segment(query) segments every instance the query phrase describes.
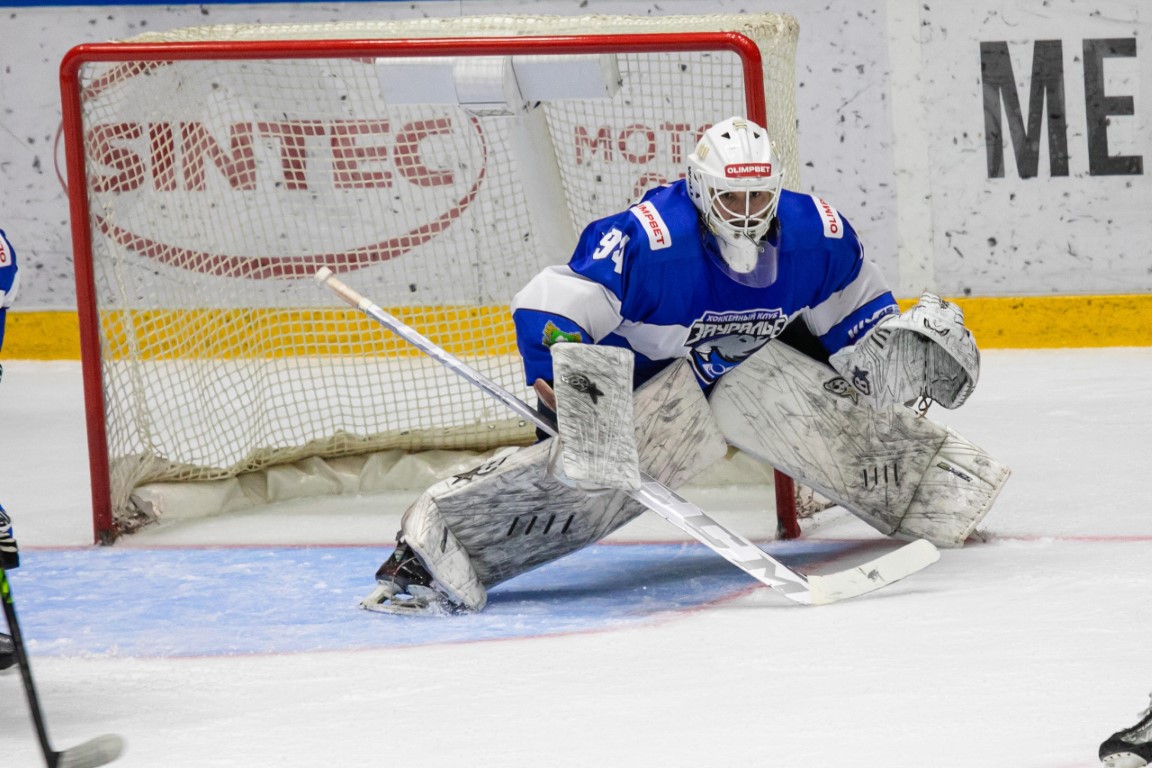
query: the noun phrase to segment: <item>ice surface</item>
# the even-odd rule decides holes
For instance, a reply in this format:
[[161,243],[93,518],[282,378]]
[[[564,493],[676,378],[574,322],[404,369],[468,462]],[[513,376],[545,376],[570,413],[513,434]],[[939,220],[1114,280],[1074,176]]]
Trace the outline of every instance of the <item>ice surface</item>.
[[[53,744],[59,750],[109,731],[125,736],[124,768],[543,766],[851,766],[855,768],[1069,768],[1095,765],[1099,741],[1134,720],[1152,686],[1152,492],[1149,487],[1152,349],[987,351],[980,386],[963,410],[932,413],[1010,465],[1015,472],[985,524],[989,541],[946,553],[937,565],[872,595],[832,606],[800,607],[753,583],[658,519],[640,518],[606,543],[504,585],[481,616],[434,619],[384,616],[356,609],[396,531],[406,495],[293,503],[273,510],[142,532],[109,548],[92,548],[86,442],[78,364],[7,361],[0,391],[0,499],[14,517],[26,562],[10,574]],[[865,526],[836,513],[802,543],[765,545],[800,568],[829,569],[861,546],[884,546]],[[0,677],[0,768],[32,768],[42,764],[17,675]],[[772,524],[762,502],[745,491],[694,488],[685,495],[752,538],[766,538]]]

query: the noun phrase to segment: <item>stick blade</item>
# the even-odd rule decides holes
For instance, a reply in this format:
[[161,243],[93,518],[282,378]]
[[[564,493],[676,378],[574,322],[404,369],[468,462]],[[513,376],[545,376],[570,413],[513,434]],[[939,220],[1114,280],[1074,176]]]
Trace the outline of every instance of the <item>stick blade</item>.
[[921,570],[940,560],[940,551],[927,540],[917,540],[873,560],[852,568],[832,574],[808,576],[811,600],[812,605],[827,604],[857,597],[881,588]]
[[100,736],[66,750],[57,753],[56,768],[95,768],[114,761],[122,753],[124,745],[123,739],[117,735],[111,734]]

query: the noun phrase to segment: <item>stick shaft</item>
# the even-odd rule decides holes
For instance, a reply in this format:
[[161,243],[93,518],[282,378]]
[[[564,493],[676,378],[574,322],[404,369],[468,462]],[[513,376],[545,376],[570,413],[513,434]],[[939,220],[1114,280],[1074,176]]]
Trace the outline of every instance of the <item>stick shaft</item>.
[[31,673],[31,668],[15,609],[10,586],[5,570],[0,566],[0,602],[10,631],[17,660],[33,720],[43,755],[48,768],[95,768],[117,759],[123,748],[123,741],[119,736],[104,735],[63,751],[52,750],[38,696]]
[[503,403],[527,421],[533,423],[550,435],[554,436],[558,433],[555,424],[523,401],[505,389],[498,383],[480,373],[443,349],[418,331],[384,310],[332,275],[325,267],[317,274],[317,280],[328,287],[350,305],[358,309],[455,373]]
[[49,768],[56,768],[57,755],[51,747],[42,713],[22,635],[15,609],[6,571],[0,567],[0,600],[3,604],[3,610],[12,638],[16,657],[32,717],[44,757]]

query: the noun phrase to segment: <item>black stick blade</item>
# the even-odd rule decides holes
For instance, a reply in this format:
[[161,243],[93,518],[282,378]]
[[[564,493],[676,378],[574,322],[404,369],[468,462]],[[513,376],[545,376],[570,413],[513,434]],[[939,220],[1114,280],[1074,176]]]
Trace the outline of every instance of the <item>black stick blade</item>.
[[66,750],[56,753],[55,768],[95,768],[111,762],[121,754],[124,744],[123,740],[120,736],[110,734],[97,737]]

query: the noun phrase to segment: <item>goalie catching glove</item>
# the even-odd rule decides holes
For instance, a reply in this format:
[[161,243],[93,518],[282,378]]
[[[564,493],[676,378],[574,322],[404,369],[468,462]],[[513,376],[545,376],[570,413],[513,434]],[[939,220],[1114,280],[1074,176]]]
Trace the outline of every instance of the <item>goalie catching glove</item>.
[[874,408],[906,403],[927,396],[948,409],[958,408],[969,397],[978,380],[980,359],[972,334],[964,325],[963,312],[958,306],[926,292],[911,309],[897,316],[881,321],[858,342],[832,355],[829,362]]

